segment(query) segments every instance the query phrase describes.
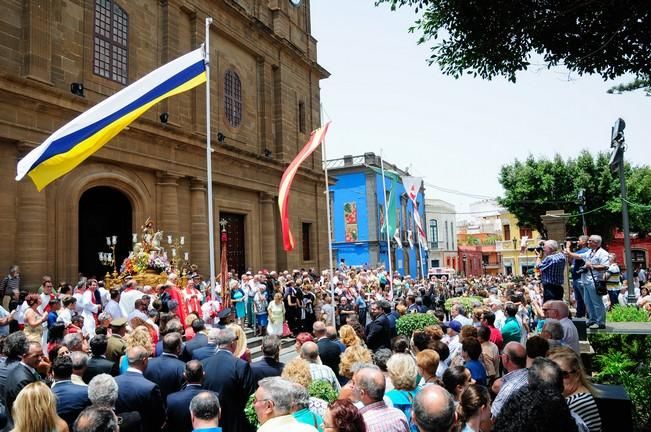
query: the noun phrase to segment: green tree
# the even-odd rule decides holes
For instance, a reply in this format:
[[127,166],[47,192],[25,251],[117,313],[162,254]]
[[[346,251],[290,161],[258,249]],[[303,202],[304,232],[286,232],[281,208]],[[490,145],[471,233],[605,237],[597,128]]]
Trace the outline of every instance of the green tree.
[[[577,198],[579,189],[585,189],[586,204],[585,209],[589,233],[601,234],[606,240],[611,236],[613,228],[621,226],[621,207],[619,181],[618,176],[610,171],[608,154],[602,152],[594,156],[584,150],[576,159],[563,160],[558,154],[552,159],[536,159],[531,155],[523,162],[516,159],[513,163],[502,167],[498,179],[506,192],[498,202],[515,215],[521,224],[535,226],[538,231],[546,235],[540,216],[549,210],[561,209],[572,216],[568,222],[568,233],[575,235],[581,234],[582,225]],[[643,235],[651,231],[651,206],[645,205],[651,202],[651,168],[646,166],[634,167],[627,164],[625,169],[628,191],[628,200],[632,203],[629,208],[631,230],[636,231]]]
[[430,65],[436,62],[446,74],[458,77],[466,73],[486,79],[502,75],[515,83],[517,72],[528,68],[533,54],[540,56],[548,67],[561,65],[578,74],[597,74],[607,80],[629,73],[643,79],[648,78],[651,58],[651,3],[647,0],[582,0],[568,1],[538,0],[376,0],[375,5],[388,4],[393,10],[400,7],[413,7],[418,18],[410,31],[420,33],[419,44],[431,43]]

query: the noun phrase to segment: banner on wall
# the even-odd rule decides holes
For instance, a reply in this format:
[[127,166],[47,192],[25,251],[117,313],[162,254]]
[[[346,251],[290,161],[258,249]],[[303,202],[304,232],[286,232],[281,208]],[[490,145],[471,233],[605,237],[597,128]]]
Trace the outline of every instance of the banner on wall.
[[345,234],[345,242],[356,242],[358,239],[358,232],[357,213],[356,202],[350,202],[344,204],[344,212]]

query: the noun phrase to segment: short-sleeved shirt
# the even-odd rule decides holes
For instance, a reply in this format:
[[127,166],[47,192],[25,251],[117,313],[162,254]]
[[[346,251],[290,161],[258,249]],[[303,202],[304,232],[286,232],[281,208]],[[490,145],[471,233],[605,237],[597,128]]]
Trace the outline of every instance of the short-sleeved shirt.
[[491,413],[494,418],[498,416],[502,408],[511,396],[517,393],[520,389],[528,384],[528,370],[525,368],[512,371],[504,376],[502,379],[502,385],[491,407]]
[[[609,259],[608,252],[601,248],[598,249],[593,251],[591,249],[584,253],[580,255],[583,260],[587,263],[600,266],[609,266]],[[582,273],[582,280],[587,280],[592,281],[593,275],[595,281],[600,281],[603,277],[603,270],[592,269],[592,271],[589,270]]]
[[359,410],[363,417],[366,427],[367,432],[408,432],[409,428],[407,420],[403,412],[396,408],[388,407],[382,400],[365,406]]

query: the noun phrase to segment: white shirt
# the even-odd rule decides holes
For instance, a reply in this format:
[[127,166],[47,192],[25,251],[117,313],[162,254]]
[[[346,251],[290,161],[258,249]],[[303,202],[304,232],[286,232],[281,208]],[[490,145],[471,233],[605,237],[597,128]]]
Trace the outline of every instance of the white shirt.
[[107,302],[105,309],[105,312],[109,313],[111,315],[112,319],[122,318],[123,317],[127,318],[127,315],[123,308],[121,307],[119,303],[112,299]]
[[98,306],[92,302],[94,292],[90,289],[86,289],[82,295],[81,300],[82,313],[81,313],[84,318],[84,325],[83,323],[82,333],[89,336],[90,339],[95,336],[95,320],[94,316],[98,311]]
[[141,298],[144,294],[140,291],[136,289],[130,289],[122,292],[121,297],[119,304],[127,316],[135,309],[135,301]]
[[571,319],[566,317],[558,321],[560,321],[564,331],[564,336],[562,342],[573,349],[576,353],[580,354],[579,339],[578,331]]

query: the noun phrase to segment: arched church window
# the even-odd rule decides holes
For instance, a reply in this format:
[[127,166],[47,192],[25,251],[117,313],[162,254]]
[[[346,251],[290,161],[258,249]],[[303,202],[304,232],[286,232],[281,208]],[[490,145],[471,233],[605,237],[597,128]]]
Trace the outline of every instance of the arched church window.
[[95,0],[94,16],[93,73],[122,84],[127,84],[128,78],[128,14],[112,0]]
[[230,69],[225,72],[224,87],[224,107],[226,119],[231,127],[239,127],[242,121],[242,110],[243,106],[241,81],[237,73]]

